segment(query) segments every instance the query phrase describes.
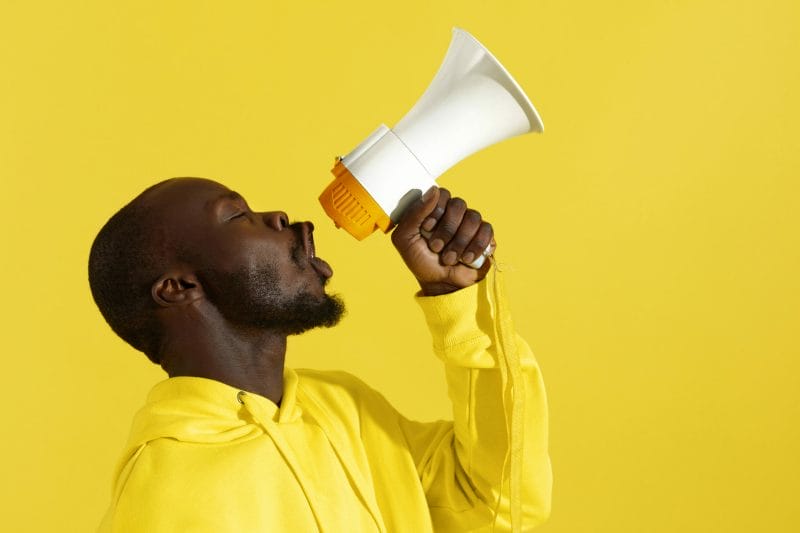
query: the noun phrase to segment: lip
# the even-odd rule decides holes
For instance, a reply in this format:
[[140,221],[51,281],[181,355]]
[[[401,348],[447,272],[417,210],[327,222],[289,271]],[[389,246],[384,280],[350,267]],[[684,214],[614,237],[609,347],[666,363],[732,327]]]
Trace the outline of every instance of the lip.
[[323,281],[328,279],[333,275],[333,271],[329,264],[316,256],[314,240],[313,236],[314,226],[312,222],[305,222],[300,225],[304,249],[307,258],[310,264],[321,278]]
[[315,247],[314,243],[313,234],[314,228],[313,223],[309,222],[304,222],[301,226],[301,233],[305,252],[308,259],[312,259],[316,257],[315,252]]

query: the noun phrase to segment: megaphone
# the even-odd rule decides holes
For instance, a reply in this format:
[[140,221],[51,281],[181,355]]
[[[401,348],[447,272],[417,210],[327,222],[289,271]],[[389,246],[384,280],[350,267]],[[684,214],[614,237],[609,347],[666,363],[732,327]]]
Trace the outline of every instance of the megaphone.
[[[471,154],[502,140],[526,133],[543,131],[543,124],[536,110],[522,89],[497,59],[467,31],[454,27],[452,40],[443,62],[428,88],[410,111],[391,129],[382,124],[352,151],[343,157],[337,157],[332,172],[335,178],[318,199],[337,227],[343,228],[360,241],[378,229],[387,234],[401,218],[409,205],[436,183],[435,179],[458,162]],[[489,250],[469,266],[480,268]]]

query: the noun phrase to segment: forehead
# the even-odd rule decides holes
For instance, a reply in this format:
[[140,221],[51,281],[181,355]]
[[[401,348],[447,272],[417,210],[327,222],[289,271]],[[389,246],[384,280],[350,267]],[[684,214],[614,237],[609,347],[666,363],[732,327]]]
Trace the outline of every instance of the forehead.
[[238,197],[239,195],[220,183],[202,178],[176,178],[167,181],[150,191],[143,200],[158,211],[164,213],[194,213],[209,210],[217,199],[227,197]]

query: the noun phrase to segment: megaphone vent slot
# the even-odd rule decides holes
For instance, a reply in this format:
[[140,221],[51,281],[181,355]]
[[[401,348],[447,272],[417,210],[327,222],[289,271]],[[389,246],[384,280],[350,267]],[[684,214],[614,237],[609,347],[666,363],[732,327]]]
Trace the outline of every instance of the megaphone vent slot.
[[345,216],[352,221],[358,224],[362,224],[370,218],[369,214],[364,208],[350,193],[344,185],[338,184],[333,187],[332,194],[334,207]]
[[336,178],[323,192],[320,197],[320,201],[325,211],[334,221],[337,227],[341,227],[360,240],[365,238],[377,229],[388,232],[394,225],[390,217],[344,165],[341,160],[337,160],[336,165],[332,171]]

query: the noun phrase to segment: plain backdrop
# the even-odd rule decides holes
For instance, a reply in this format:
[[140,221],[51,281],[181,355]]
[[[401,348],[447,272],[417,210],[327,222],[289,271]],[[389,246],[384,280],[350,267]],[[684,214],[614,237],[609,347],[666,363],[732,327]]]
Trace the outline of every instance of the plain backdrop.
[[124,1],[26,2],[6,0],[0,5],[0,235],[2,295],[2,438],[0,442],[0,506],[4,531],[82,532],[94,530],[109,500],[111,476],[134,413],[162,372],[111,334],[94,305],[85,279],[89,243],[105,220],[144,187],[169,176],[203,176],[217,179],[242,193],[256,210],[284,209],[294,220],[314,220],[318,251],[336,270],[331,288],[345,297],[350,313],[340,326],[290,339],[288,365],[349,370],[379,389],[406,415],[423,420],[450,416],[441,368],[413,298],[415,286],[384,234],[359,242],[332,226],[317,201],[336,156],[348,152],[380,123],[395,124],[423,92],[447,50],[452,26],[464,27],[490,48],[528,93],[544,119],[546,133],[515,138],[468,158],[441,177],[441,183],[476,207],[496,226],[499,259],[509,267],[510,310],[541,364],[549,392],[555,481],[552,518],[540,531],[551,533],[794,532],[800,530],[800,312],[800,200],[800,35],[800,4],[794,0],[628,0],[615,2],[531,1],[282,2]]

